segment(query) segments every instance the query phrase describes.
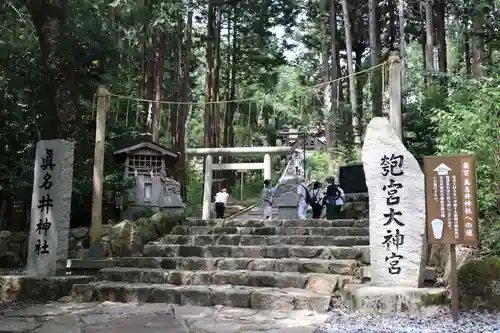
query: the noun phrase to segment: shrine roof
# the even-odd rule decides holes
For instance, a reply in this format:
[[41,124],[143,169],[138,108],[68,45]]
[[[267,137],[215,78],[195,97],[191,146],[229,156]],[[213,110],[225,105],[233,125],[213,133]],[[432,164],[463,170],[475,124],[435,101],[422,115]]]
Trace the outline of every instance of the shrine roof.
[[130,145],[115,151],[113,153],[114,156],[129,154],[137,150],[142,149],[150,149],[159,153],[164,156],[167,156],[175,158],[179,157],[179,153],[161,145],[148,141],[143,141],[134,145]]

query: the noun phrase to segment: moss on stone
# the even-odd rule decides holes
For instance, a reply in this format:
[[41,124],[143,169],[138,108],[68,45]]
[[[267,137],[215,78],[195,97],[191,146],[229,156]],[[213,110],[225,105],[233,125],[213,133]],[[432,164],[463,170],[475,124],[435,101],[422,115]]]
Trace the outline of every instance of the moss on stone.
[[175,226],[181,223],[186,220],[185,216],[180,214],[166,213],[155,213],[150,219],[155,226],[159,237],[165,236],[170,233]]
[[446,297],[444,293],[432,293],[434,294],[429,294],[421,296],[421,304],[425,307],[427,307],[435,305],[442,305],[446,303]]
[[140,231],[143,238],[143,242],[146,243],[156,240],[159,236],[157,232],[156,228],[152,221],[148,218],[142,217],[134,221],[135,225],[137,226]]
[[458,272],[458,285],[461,304],[464,308],[469,309],[500,310],[500,258],[496,257],[472,260],[463,265]]

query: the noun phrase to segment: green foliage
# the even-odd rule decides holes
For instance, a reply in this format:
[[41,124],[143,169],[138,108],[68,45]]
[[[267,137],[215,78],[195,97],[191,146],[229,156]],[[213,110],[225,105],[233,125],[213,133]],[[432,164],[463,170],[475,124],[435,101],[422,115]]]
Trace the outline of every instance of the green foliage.
[[[260,200],[263,187],[264,180],[261,174],[252,172],[254,173],[248,173],[244,175],[243,190],[243,203],[248,204],[252,204]],[[229,189],[230,197],[231,202],[240,202],[241,192],[241,178],[237,177],[235,184]],[[275,183],[278,179],[273,179]]]
[[500,144],[498,136],[500,117],[500,93],[498,83],[498,78],[485,78],[481,80],[454,81],[450,96],[446,100],[445,108],[435,109],[435,115],[432,120],[437,129],[438,135],[437,140],[439,152],[443,154],[474,154],[477,158],[478,197],[480,211],[484,216],[496,208],[496,199],[499,192],[499,184],[494,181],[500,173],[500,163],[497,150]]
[[[94,110],[94,93],[98,85],[105,84],[114,93],[148,99],[146,93],[148,53],[145,46],[153,40],[153,54],[158,52],[157,38],[164,32],[168,37],[164,62],[163,100],[177,101],[180,91],[176,73],[180,48],[175,39],[185,29],[179,28],[190,10],[195,13],[189,87],[190,98],[198,103],[189,112],[186,143],[188,147],[204,146],[204,90],[207,35],[208,0],[178,1],[152,0],[150,10],[141,1],[121,0],[74,1],[68,4],[67,25],[59,39],[68,41],[62,55],[75,65],[76,81],[64,89],[75,94],[77,104],[72,116],[77,117],[68,138],[76,142],[74,170],[72,215],[83,224],[89,224],[93,174]],[[221,5],[221,29],[218,81],[220,100],[247,99],[237,105],[233,124],[235,145],[279,145],[277,133],[285,126],[310,131],[323,122],[325,104],[322,87],[316,86],[324,80],[320,57],[322,41],[330,45],[331,26],[322,36],[320,24],[323,18],[318,1],[264,0],[260,1],[238,1],[236,5]],[[491,150],[499,140],[489,134],[496,129],[499,100],[495,81],[500,73],[498,9],[490,0],[476,2],[455,1],[447,10],[447,47],[450,73],[465,73],[465,41],[471,37],[463,23],[480,19],[486,52],[483,63],[486,73],[492,77],[486,82],[450,81],[450,92],[438,89],[425,92],[420,42],[412,42],[421,36],[421,12],[408,2],[406,34],[410,42],[407,52],[407,105],[404,111],[405,136],[409,147],[418,157],[440,153],[472,152],[478,156],[479,195],[481,211],[484,216],[495,210],[494,196],[499,192],[493,177],[498,174],[498,162]],[[0,188],[2,197],[26,203],[31,200],[34,148],[41,135],[63,125],[40,122],[49,111],[44,106],[51,92],[47,88],[47,76],[41,62],[43,51],[29,13],[21,1],[10,1],[0,7],[0,114],[2,137],[0,144]],[[123,180],[123,165],[114,160],[112,151],[143,136],[147,126],[148,103],[112,98],[107,128],[104,191],[105,203],[112,204],[130,184]],[[308,164],[314,177],[323,178],[330,162],[335,172],[339,164],[360,160],[359,150],[349,143],[350,111],[347,102],[347,80],[341,82],[338,112],[336,116],[338,146],[332,154],[331,162],[323,153],[311,158]],[[367,1],[349,0],[353,33],[358,71],[368,66]],[[199,213],[203,190],[202,167],[187,165],[187,212]],[[393,50],[397,41],[392,37],[397,27],[391,24],[395,17],[390,2],[380,2],[379,23],[382,51]],[[362,75],[357,82],[365,123],[370,117],[370,75]],[[337,46],[340,52],[340,75],[345,76],[345,42],[342,12],[337,2]],[[260,196],[262,180],[257,173],[249,173],[245,178],[245,197]],[[172,130],[168,124],[175,105],[163,105],[162,144],[172,145]],[[223,121],[228,105],[222,102],[218,110],[220,141],[223,133]],[[290,51],[292,42],[302,43],[293,54],[296,61],[289,62],[284,53]],[[233,198],[240,196],[237,178],[231,190]],[[252,157],[235,158],[233,162],[252,162]],[[277,27],[283,31],[288,40],[278,37]],[[230,83],[234,74],[236,83],[234,94]],[[232,49],[233,35],[237,45]]]
[[324,183],[326,178],[330,175],[328,175],[329,165],[328,167],[329,162],[328,153],[323,153],[315,152],[314,154],[306,159],[306,168],[307,172],[311,179]]
[[480,221],[479,230],[480,237],[481,243],[481,253],[486,256],[493,256],[500,257],[500,217],[496,216],[497,217],[492,217]]
[[452,88],[449,96],[445,99],[442,107],[434,109],[435,116],[431,119],[437,131],[437,148],[440,154],[474,154],[477,159],[477,187],[479,210],[480,215],[483,219],[480,227],[483,246],[483,253],[490,255],[500,255],[500,230],[498,216],[500,208],[497,204],[500,187],[497,180],[500,173],[500,163],[498,152],[500,145],[499,139],[500,111],[500,93],[498,83],[498,78],[485,78],[481,80],[451,80]]
[[458,270],[458,282],[461,304],[467,309],[500,310],[500,258],[496,257],[472,260],[466,263]]

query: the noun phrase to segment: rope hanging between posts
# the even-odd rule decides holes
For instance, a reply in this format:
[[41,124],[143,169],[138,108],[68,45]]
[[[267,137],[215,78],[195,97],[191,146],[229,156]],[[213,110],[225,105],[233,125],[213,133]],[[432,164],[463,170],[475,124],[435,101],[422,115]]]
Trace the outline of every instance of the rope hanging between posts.
[[[315,85],[303,88],[299,91],[303,92],[307,92],[313,89],[337,82],[341,82],[341,81],[350,77],[362,74],[380,67],[383,67],[387,64],[393,61],[389,59],[389,60],[372,67],[332,80]],[[138,97],[120,95],[112,93],[108,93],[110,97],[119,97],[125,99],[134,100],[138,102],[143,102],[152,103],[154,102],[162,104],[188,104],[197,105],[199,102],[179,101],[166,101],[162,100],[158,101],[141,98],[136,98]],[[248,102],[252,101],[255,102],[261,99],[259,96],[251,98],[232,100],[216,101],[206,102],[206,104],[234,103],[239,102]],[[274,97],[283,96],[289,92],[283,92],[285,93],[278,94]]]
[[[200,103],[193,101],[168,101],[162,100],[158,101],[110,93],[108,93],[107,97],[116,97],[115,112],[114,119],[116,123],[120,120],[120,115],[121,99],[127,100],[125,119],[125,126],[129,126],[129,121],[134,116],[129,114],[130,109],[134,107],[132,103],[135,101],[135,126],[139,126],[141,122],[141,113],[147,112],[148,117],[152,111],[151,108],[153,103],[165,104],[169,105],[166,117],[164,118],[168,119],[167,123],[171,126],[177,126],[177,124],[171,124],[170,117],[170,113],[175,111],[178,116],[179,110],[183,105],[196,106]],[[383,87],[386,87],[386,64],[394,62],[390,59],[377,65],[358,72],[312,86],[306,87],[297,92],[300,97],[300,118],[304,121],[304,117],[307,113],[304,108],[308,109],[308,105],[303,105],[308,102],[308,93],[312,91],[312,108],[316,107],[316,88],[344,80],[352,76],[359,75],[373,70],[380,67],[382,72],[381,72]],[[251,145],[253,128],[252,127],[252,104],[256,105],[255,116],[259,111],[259,101],[262,101],[262,96],[257,97],[222,101],[213,101],[205,103],[210,105],[215,104],[226,103],[226,108],[230,108],[227,104],[236,103],[236,113],[240,118],[240,127],[245,128],[244,117],[241,113],[240,107],[242,107],[241,103],[245,103],[248,108],[248,123],[246,124],[249,140],[248,140]],[[272,115],[275,119],[280,111],[280,102],[278,99],[289,92],[284,92],[281,94],[274,95],[270,106],[273,110]],[[95,116],[95,110],[97,103],[97,97],[94,93],[92,104],[92,120]],[[340,103],[340,97],[341,85],[337,83],[337,107]],[[268,103],[266,102],[260,105],[260,112],[259,117],[263,115],[264,109]],[[145,106],[141,103],[147,103],[146,111],[143,107]],[[217,117],[220,112],[217,108]],[[175,103],[175,109],[171,107]],[[261,122],[258,118],[257,123]]]

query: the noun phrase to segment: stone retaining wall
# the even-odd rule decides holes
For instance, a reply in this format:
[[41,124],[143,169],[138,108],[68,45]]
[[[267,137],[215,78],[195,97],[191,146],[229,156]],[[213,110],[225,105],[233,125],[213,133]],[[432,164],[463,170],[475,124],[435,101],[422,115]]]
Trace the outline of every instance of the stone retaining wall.
[[0,303],[5,302],[17,302],[29,300],[33,300],[41,302],[56,301],[60,298],[69,295],[70,292],[74,284],[83,284],[90,283],[96,279],[92,276],[59,276],[48,278],[29,276],[0,276]]
[[[174,226],[185,220],[184,216],[161,213],[158,213],[149,218],[141,218],[135,221],[126,220],[114,225],[103,225],[101,236],[101,249],[103,257],[109,257],[132,256],[140,255],[144,244],[164,236],[168,234]],[[28,247],[28,234],[25,232],[20,232],[0,231],[0,268],[20,268],[25,266],[26,262]],[[89,243],[89,227],[70,229],[68,249],[68,258],[87,258]]]

